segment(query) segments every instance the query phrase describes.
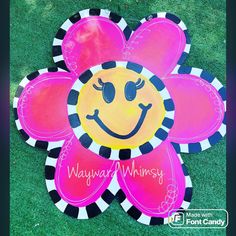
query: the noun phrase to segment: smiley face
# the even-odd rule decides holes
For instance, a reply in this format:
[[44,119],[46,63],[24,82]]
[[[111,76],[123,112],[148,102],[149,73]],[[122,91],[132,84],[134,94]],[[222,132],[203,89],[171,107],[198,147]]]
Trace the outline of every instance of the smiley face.
[[[159,137],[161,128],[163,132],[167,132],[163,129],[163,122],[168,112],[166,109],[165,101],[169,99],[168,93],[160,79],[144,68],[134,63],[117,62],[114,67],[114,62],[108,62],[101,66],[97,66],[83,73],[73,87],[68,100],[69,120],[76,135],[83,145],[95,152],[101,154],[99,147],[94,146],[106,147],[110,150],[118,150],[136,149],[152,140],[153,147],[162,141],[165,137]],[[70,100],[76,89],[78,93],[73,105],[73,112],[71,112],[71,107]]]

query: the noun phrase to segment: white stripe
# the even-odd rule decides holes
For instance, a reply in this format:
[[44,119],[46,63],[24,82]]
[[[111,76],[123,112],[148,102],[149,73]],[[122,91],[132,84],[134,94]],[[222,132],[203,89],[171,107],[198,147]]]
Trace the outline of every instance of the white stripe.
[[102,68],[101,65],[96,65],[98,66],[95,66],[91,68],[90,67],[90,71],[94,74],[99,71],[103,69]]
[[184,51],[187,53],[191,52],[190,51],[191,44],[190,46],[190,44],[186,44],[185,47]]
[[203,70],[198,68],[192,68],[191,73],[192,74],[196,76],[200,76]]
[[213,78],[215,79],[210,83],[218,90],[221,89],[223,86],[222,85],[217,78]]
[[109,206],[101,197],[94,203],[96,203],[102,212],[104,212]]
[[36,140],[30,137],[26,142],[27,143],[32,146],[34,147],[36,142]]
[[167,217],[165,218],[164,219],[164,224],[170,223],[169,222],[169,218]]
[[141,150],[140,152],[139,148],[133,148],[135,149],[131,149],[131,158],[132,158],[142,155]]
[[159,91],[160,94],[164,100],[171,98],[170,97],[169,93],[166,88],[166,86],[163,90]]
[[226,125],[222,123],[218,131],[219,131],[222,136],[224,136],[226,133]]
[[177,155],[179,159],[181,164],[185,164],[184,163],[182,159],[180,154],[177,154]]
[[117,25],[121,28],[122,31],[126,28],[127,24],[123,18],[121,18],[121,19]]
[[149,225],[150,223],[151,218],[152,217],[148,216],[147,215],[142,213],[140,217],[139,217],[137,221],[143,224]]
[[62,44],[62,40],[55,38],[54,38],[53,42],[53,46],[61,46]]
[[169,132],[170,129],[167,127],[163,125],[160,127],[167,132]]
[[120,188],[117,180],[117,176],[118,175],[114,174],[113,178],[110,184],[107,189],[114,195],[118,192]]
[[48,143],[48,147],[47,150],[49,151],[54,148],[61,147],[62,147],[62,146],[64,142],[64,140],[61,141],[51,142]]
[[21,124],[20,123],[19,119],[15,121],[18,131],[19,130],[23,129],[22,128]]
[[149,142],[154,148],[158,146],[159,145],[161,145],[159,144],[163,141],[158,138],[154,136],[150,141],[149,139]]
[[146,20],[144,17],[140,22],[143,24],[143,23],[147,21]]
[[82,127],[80,126],[73,129],[73,130],[75,134],[78,139],[85,133]]
[[63,212],[64,212],[65,208],[66,208],[67,204],[62,198],[60,201],[55,204],[58,209]]
[[94,140],[89,147],[90,150],[97,154],[99,154],[99,152],[101,145],[98,145]]
[[111,152],[111,154],[109,159],[112,160],[118,160],[119,158],[118,159],[119,154],[119,150],[116,150],[112,149]]
[[79,79],[77,79],[74,84],[72,88],[73,89],[79,92],[84,85]]
[[126,67],[127,66],[127,62],[121,61],[117,61],[116,63],[117,67]]
[[67,71],[61,68],[58,68],[58,71],[64,72],[68,72]]
[[189,152],[189,149],[188,144],[180,144],[180,148],[181,152],[189,153],[187,152]]
[[183,31],[187,29],[187,28],[183,21],[181,20],[179,24],[178,23],[179,26]]
[[201,141],[200,143],[202,150],[205,150],[211,147],[211,146],[208,139]]
[[186,201],[183,201],[182,205],[181,206],[182,208],[187,209],[189,207],[190,203]]
[[127,197],[121,204],[122,208],[127,212],[132,206],[132,204],[128,201]]
[[18,103],[19,99],[20,98],[14,97],[13,102],[13,108],[17,108]]
[[180,67],[180,65],[176,65],[176,66],[171,73],[172,74],[178,74],[178,71]]
[[50,166],[51,166],[55,167],[57,162],[57,158],[53,158],[47,157],[45,165]]
[[142,74],[146,77],[150,79],[150,78],[154,76],[154,74],[150,71],[143,67]]
[[192,183],[190,177],[191,176],[185,176],[186,185],[186,189],[188,187],[192,187]]
[[87,212],[85,207],[79,207],[79,213],[77,219],[88,219],[88,217]]
[[62,61],[63,60],[63,56],[61,55],[57,56],[56,56],[52,59],[54,59],[54,62]]
[[223,101],[224,105],[224,110],[226,111],[227,106],[226,105],[227,102],[225,101]]
[[165,18],[166,14],[166,12],[161,12],[157,13],[158,18]]
[[48,71],[49,70],[45,68],[43,69],[38,70],[39,74],[47,73]]
[[54,180],[46,180],[46,184],[48,192],[49,192],[56,189]]
[[175,111],[170,111],[166,112],[165,118],[166,117],[172,119],[174,118]]
[[81,18],[89,17],[89,9],[85,9],[87,10],[83,10],[79,12],[81,16]]
[[110,11],[105,9],[101,9],[100,13],[100,17],[101,16],[108,18],[109,18]]
[[68,103],[67,107],[68,113],[69,115],[76,114],[77,114],[76,107],[75,105],[69,105]]
[[74,24],[68,19],[63,23],[64,24],[60,27],[66,31]]
[[22,81],[21,81],[19,85],[23,87],[25,87],[30,81],[26,78],[28,77],[24,77]]

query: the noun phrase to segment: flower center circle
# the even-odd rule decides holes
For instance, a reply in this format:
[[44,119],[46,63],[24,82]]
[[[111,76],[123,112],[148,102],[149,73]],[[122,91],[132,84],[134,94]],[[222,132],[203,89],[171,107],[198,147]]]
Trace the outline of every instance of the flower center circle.
[[[137,149],[136,156],[140,155],[144,152],[147,153],[162,142],[166,138],[169,128],[162,125],[165,119],[165,123],[173,118],[172,101],[162,81],[145,68],[137,64],[129,62],[108,62],[101,65],[96,66],[84,72],[75,83],[69,95],[68,104],[69,119],[75,134],[83,146],[103,156],[101,149],[102,148],[112,156],[112,151],[119,153],[113,157],[119,156],[120,150],[130,150],[131,157],[131,150]],[[75,104],[70,104],[73,95],[77,96]],[[171,102],[167,107],[167,102]]]

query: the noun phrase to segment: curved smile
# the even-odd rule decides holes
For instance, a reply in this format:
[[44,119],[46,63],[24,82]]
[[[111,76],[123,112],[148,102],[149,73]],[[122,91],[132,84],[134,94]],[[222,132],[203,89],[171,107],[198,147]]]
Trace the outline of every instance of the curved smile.
[[146,106],[141,103],[140,102],[139,106],[142,110],[142,112],[138,121],[134,129],[129,133],[125,135],[121,135],[114,132],[106,126],[103,122],[99,117],[99,110],[97,109],[94,110],[94,114],[92,115],[87,115],[86,118],[90,120],[95,120],[96,122],[100,127],[102,129],[108,134],[116,138],[123,139],[127,139],[133,136],[138,132],[142,125],[146,116],[147,112],[152,106],[152,104],[149,104]]

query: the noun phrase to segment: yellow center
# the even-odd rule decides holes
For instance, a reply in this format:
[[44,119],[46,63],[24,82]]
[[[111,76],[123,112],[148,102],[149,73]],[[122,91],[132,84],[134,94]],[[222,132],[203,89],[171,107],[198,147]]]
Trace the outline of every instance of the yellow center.
[[[77,111],[80,118],[82,127],[95,142],[101,145],[109,147],[113,149],[117,149],[134,148],[148,141],[152,138],[159,127],[160,127],[165,115],[165,110],[162,97],[151,82],[145,77],[133,71],[121,67],[118,67],[106,70],[102,70],[94,74],[92,78],[82,87],[78,100]],[[146,114],[141,126],[135,134],[128,138],[118,138],[113,136],[108,133],[93,119],[88,119],[86,115],[93,115],[95,110],[98,110],[98,117],[109,130],[119,135],[126,135],[132,132],[139,121],[143,111],[140,107],[140,103],[146,106],[150,103],[152,105],[150,109],[146,111]],[[109,82],[113,84],[115,89],[115,96],[113,101],[109,103],[106,102],[103,97],[103,92],[95,89],[93,85],[102,86],[97,82],[100,77],[104,83]],[[125,94],[125,87],[128,81],[137,82],[139,78],[145,82],[143,87],[137,90],[136,97],[131,101],[127,100]]]

